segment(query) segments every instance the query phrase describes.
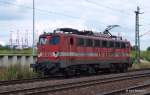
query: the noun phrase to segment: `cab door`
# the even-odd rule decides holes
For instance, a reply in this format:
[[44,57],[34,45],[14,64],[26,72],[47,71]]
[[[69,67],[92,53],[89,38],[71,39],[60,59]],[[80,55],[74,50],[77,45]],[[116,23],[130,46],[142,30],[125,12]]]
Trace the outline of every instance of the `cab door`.
[[74,37],[70,36],[69,38],[68,36],[68,53],[69,57],[68,55],[69,61],[70,65],[72,63],[74,63],[75,57],[76,52],[75,41]]

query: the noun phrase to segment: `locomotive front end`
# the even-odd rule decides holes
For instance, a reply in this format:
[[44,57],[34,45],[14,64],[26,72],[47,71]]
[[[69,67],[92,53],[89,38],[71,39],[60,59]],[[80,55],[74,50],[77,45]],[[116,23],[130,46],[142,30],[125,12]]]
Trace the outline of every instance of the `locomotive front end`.
[[54,75],[57,71],[58,73],[59,67],[59,52],[58,52],[60,48],[60,36],[55,34],[44,34],[39,37],[39,41],[37,45],[37,54],[38,52],[37,61],[33,64],[31,64],[31,67],[36,71],[34,72],[43,73],[45,75]]

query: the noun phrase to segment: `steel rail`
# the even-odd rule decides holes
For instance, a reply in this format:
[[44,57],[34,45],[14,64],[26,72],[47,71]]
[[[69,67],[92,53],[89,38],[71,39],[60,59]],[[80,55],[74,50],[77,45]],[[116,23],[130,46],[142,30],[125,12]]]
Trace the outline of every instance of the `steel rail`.
[[0,81],[0,86],[5,86],[18,84],[27,83],[37,82],[42,81],[56,80],[65,79],[62,77],[54,76],[56,77],[39,77],[24,79],[11,80],[7,81]]
[[149,73],[145,73],[133,75],[131,74],[132,75],[119,76],[107,78],[100,79],[88,80],[77,82],[66,83],[54,85],[39,87],[31,88],[27,89],[23,89],[19,90],[21,89],[10,91],[0,92],[1,95],[18,94],[33,94],[31,95],[35,94],[36,95],[41,93],[52,92],[61,91],[63,90],[77,88],[82,87],[95,85],[104,83],[108,83],[117,81],[121,81],[131,79],[141,78],[144,77],[149,77],[150,75],[150,71]]
[[[118,89],[118,90],[115,90],[110,92],[105,92],[105,93],[103,93],[102,95],[127,95],[131,93],[131,94],[133,93],[135,95],[134,93],[139,93],[138,95],[140,94],[141,95],[142,94],[142,95],[149,95],[150,94],[150,91],[146,91],[146,89],[145,89],[145,92],[143,88],[146,88],[147,87],[147,88],[150,88],[150,83],[146,83],[146,84],[140,84],[140,85],[136,85],[136,86],[130,86],[131,87],[123,88],[123,89]],[[140,90],[138,91],[138,90]],[[140,91],[141,90],[141,91]],[[143,91],[142,90],[143,90]],[[140,93],[141,93],[141,94]]]
[[[25,79],[9,80],[10,81],[0,81],[0,86],[5,86],[19,84],[23,83],[27,83],[34,82],[43,81],[56,80],[65,79],[65,77],[59,76],[54,76],[52,77],[37,77]],[[128,72],[125,73],[131,72],[140,71],[145,71],[143,70],[147,71],[145,70],[150,70],[150,69],[137,69],[133,70],[129,70]],[[82,77],[80,78],[88,77],[86,76],[80,76],[76,77],[70,77],[73,78],[77,78]],[[106,74],[98,74],[101,75],[108,75]],[[99,76],[97,75],[92,75],[95,76]],[[111,74],[113,74],[112,72]]]

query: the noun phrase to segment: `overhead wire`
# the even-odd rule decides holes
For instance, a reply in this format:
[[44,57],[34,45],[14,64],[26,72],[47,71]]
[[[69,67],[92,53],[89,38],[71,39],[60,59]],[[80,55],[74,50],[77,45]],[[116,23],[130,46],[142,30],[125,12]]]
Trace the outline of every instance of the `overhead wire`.
[[[61,16],[69,17],[75,19],[81,19],[81,17],[73,16],[66,14],[53,11],[44,10],[44,9],[35,8],[35,10],[39,11],[40,12],[48,13],[49,14],[53,14]],[[122,13],[122,11],[117,9],[115,9],[105,5],[100,4],[102,5],[99,4],[101,3],[92,2],[94,1],[84,0],[92,4],[94,4],[98,6],[104,7],[110,9],[114,11],[116,11],[120,13]],[[30,9],[34,10],[33,9],[33,8],[28,6],[16,4],[11,2],[5,1],[0,1],[0,3],[12,5],[25,8]],[[109,25],[103,22],[97,21],[101,24],[107,25]],[[127,15],[130,15],[126,13],[124,13]]]
[[[76,19],[80,19],[80,17],[73,16],[66,14],[53,11],[49,11],[42,9],[35,8],[35,10],[42,12],[49,13],[49,14],[53,14],[61,16],[64,16]],[[32,9],[33,11],[33,8],[28,6],[15,4],[15,3],[3,1],[0,1],[0,3],[12,5],[19,7],[25,8],[28,9]]]
[[84,0],[87,2],[95,5],[99,7],[103,7],[113,11],[116,12],[130,16],[131,14],[128,13],[119,9],[113,8],[109,6],[98,3],[95,2],[90,0]]
[[140,37],[144,36],[145,35],[150,34],[150,30],[140,35]]
[[[35,10],[41,12],[51,14],[55,14],[56,15],[68,17],[74,19],[81,19],[81,17],[73,16],[66,14],[61,13],[53,11],[44,10],[44,9],[35,8]],[[15,4],[15,3],[3,1],[0,1],[0,3],[12,5],[24,8],[33,10],[33,8],[28,6]],[[99,23],[103,25],[103,24],[106,25],[108,25],[106,23],[98,21]]]
[[[108,9],[114,12],[121,13],[119,14],[124,14],[128,16],[130,16],[132,15],[121,10],[114,8],[113,8],[109,6],[98,3],[95,2],[90,0],[84,0],[87,2],[91,4],[93,4],[97,6],[98,7],[103,7]],[[123,27],[128,29],[129,30],[133,30],[126,27],[123,26]]]

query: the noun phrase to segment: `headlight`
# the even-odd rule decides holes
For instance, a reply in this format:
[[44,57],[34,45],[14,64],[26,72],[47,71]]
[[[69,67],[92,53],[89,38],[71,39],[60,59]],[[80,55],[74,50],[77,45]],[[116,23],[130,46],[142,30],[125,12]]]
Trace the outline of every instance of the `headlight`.
[[60,56],[59,55],[59,52],[53,52],[53,56],[56,57]]
[[41,57],[42,55],[42,53],[38,53],[38,57]]

